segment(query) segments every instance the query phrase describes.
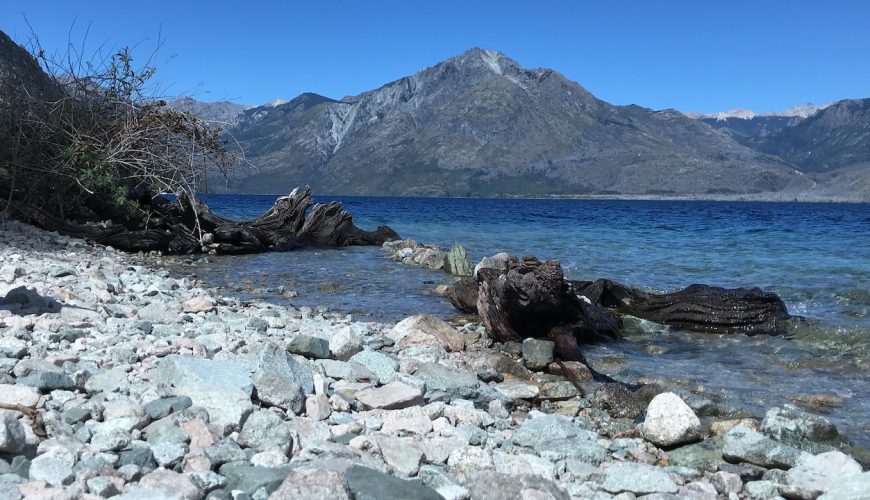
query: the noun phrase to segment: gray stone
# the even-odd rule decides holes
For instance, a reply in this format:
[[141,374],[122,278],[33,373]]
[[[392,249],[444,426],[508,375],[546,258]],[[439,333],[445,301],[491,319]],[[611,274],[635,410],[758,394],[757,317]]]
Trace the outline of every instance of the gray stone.
[[357,391],[354,396],[357,400],[367,407],[377,409],[399,409],[422,404],[423,394],[419,388],[396,381],[377,388],[370,388]]
[[259,451],[264,451],[272,449],[278,449],[286,455],[291,448],[293,441],[291,430],[286,423],[277,413],[267,410],[258,410],[251,414],[245,422],[239,435],[238,442],[241,446],[252,448]]
[[186,396],[175,396],[154,400],[144,405],[145,412],[154,420],[162,419],[172,413],[182,411],[192,406],[192,401],[190,397]]
[[803,453],[790,446],[773,440],[757,432],[751,430],[742,425],[738,425],[731,429],[724,437],[723,457],[727,460],[734,462],[746,462],[769,468],[782,468],[787,469],[794,466]]
[[346,485],[344,476],[339,472],[334,470],[300,467],[292,470],[277,490],[270,495],[269,500],[295,500],[299,499],[312,500],[352,500]]
[[93,435],[90,442],[91,446],[101,451],[119,451],[129,446],[131,442],[131,437],[129,433],[119,429],[115,429],[105,432],[99,432]]
[[242,363],[251,374],[268,373],[274,373],[290,379],[303,388],[306,394],[312,394],[314,390],[313,374],[309,368],[295,359],[283,347],[271,342],[264,342],[256,345],[252,353],[234,358],[235,362]]
[[187,443],[191,440],[188,434],[178,427],[174,425],[163,425],[148,433],[147,438],[147,442],[152,445],[164,443]]
[[747,482],[744,486],[744,492],[746,500],[769,500],[779,496],[779,488],[777,484],[769,481],[765,481],[753,481]]
[[326,376],[335,379],[340,379],[353,382],[356,381],[368,381],[377,383],[379,379],[375,374],[363,366],[357,363],[352,363],[335,360],[324,360],[316,360],[316,365],[322,367]]
[[127,372],[121,367],[117,367],[91,376],[86,382],[84,387],[87,392],[92,394],[99,392],[117,392],[122,390],[129,386],[128,377]]
[[352,356],[349,360],[350,363],[356,363],[364,367],[376,375],[383,384],[393,380],[399,367],[398,362],[393,358],[381,352],[370,350],[364,350]]
[[772,408],[766,414],[761,425],[761,432],[773,439],[784,442],[808,451],[826,451],[813,446],[821,443],[832,444],[840,440],[839,432],[834,425],[824,417],[805,412],[791,405],[786,405],[782,408]]
[[390,330],[389,335],[397,344],[400,348],[417,347],[439,347],[451,351],[460,351],[464,346],[464,338],[462,333],[446,322],[430,314],[420,314],[403,319]]
[[358,337],[350,326],[343,328],[330,338],[329,343],[329,349],[335,359],[342,361],[347,361],[355,354],[362,351],[363,347]]
[[354,500],[405,500],[409,499],[428,500],[443,500],[441,496],[431,488],[425,485],[419,480],[404,480],[367,467],[353,466],[346,471],[346,478],[347,486]]
[[71,484],[74,479],[73,463],[64,456],[46,453],[33,459],[30,465],[29,472],[29,479],[36,481],[43,481],[53,486],[57,487]]
[[14,417],[11,413],[4,412],[0,417],[0,452],[7,453],[18,453],[23,449],[26,443],[26,436],[24,427],[18,419]]
[[246,465],[238,465],[229,464],[222,466],[219,472],[226,478],[225,489],[231,491],[238,490],[253,496],[258,490],[262,489],[266,494],[270,494],[279,488],[292,470],[291,466],[286,466],[274,468],[258,467]]
[[617,383],[607,383],[600,386],[593,394],[591,400],[594,406],[605,411],[613,418],[628,418],[633,419],[643,414],[645,408],[643,402],[634,394],[621,384]]
[[670,465],[682,466],[700,470],[716,470],[717,466],[723,462],[722,453],[724,442],[721,436],[710,438],[698,443],[682,446],[667,452]]
[[463,487],[452,477],[446,473],[443,467],[431,465],[422,465],[419,470],[417,476],[425,485],[433,489],[446,500],[465,500],[469,498],[469,491]]
[[499,271],[505,271],[507,268],[507,262],[510,256],[511,255],[503,251],[492,256],[484,256],[479,263],[474,267],[473,274],[475,278],[478,276],[478,272],[482,269],[495,269]]
[[88,490],[91,494],[106,498],[120,494],[120,492],[114,481],[107,477],[103,476],[99,476],[88,479],[86,483]]
[[138,485],[145,490],[151,490],[151,494],[155,495],[155,498],[163,498],[177,500],[198,500],[202,497],[202,493],[196,485],[186,476],[170,470],[158,469],[141,478]]
[[305,403],[306,413],[307,416],[315,420],[325,420],[331,414],[332,410],[328,397],[324,394],[318,394],[316,395],[308,396]]
[[178,392],[189,397],[195,405],[204,408],[208,411],[211,423],[215,424],[226,430],[238,428],[245,416],[252,411],[251,396],[253,389],[253,382],[249,372],[233,362],[181,356],[174,355],[163,359],[157,364],[156,375],[157,380],[173,384]]
[[172,324],[178,322],[180,318],[179,313],[180,307],[179,307],[172,311],[165,303],[158,301],[154,301],[143,307],[138,310],[138,316],[140,320],[153,323],[166,324]]
[[614,462],[604,472],[604,481],[601,486],[605,491],[615,494],[629,492],[638,495],[643,495],[655,493],[667,493],[674,494],[678,492],[678,487],[664,470],[650,465],[628,462]]
[[743,489],[743,482],[739,475],[723,471],[718,471],[710,477],[710,481],[718,493],[727,496],[733,494],[737,494]]
[[121,451],[119,454],[118,466],[133,465],[137,466],[143,469],[152,469],[156,468],[156,463],[151,449],[147,447],[140,447]]
[[813,456],[803,456],[787,474],[787,485],[782,489],[783,493],[788,493],[789,498],[795,498],[811,500],[829,491],[844,477],[862,473],[862,467],[855,460],[839,451],[832,451]]
[[175,443],[165,442],[152,445],[151,449],[155,460],[160,467],[169,468],[171,469],[183,459],[188,451],[187,446],[181,443]]
[[534,384],[519,380],[510,380],[494,384],[492,387],[505,398],[509,400],[523,400],[535,398],[540,394],[540,388]]
[[518,475],[510,474],[505,474],[487,470],[473,471],[463,484],[468,490],[472,499],[477,500],[502,500],[506,499],[541,500],[567,500],[571,497],[554,482],[535,475],[527,474]]
[[325,339],[308,335],[298,335],[292,339],[287,346],[287,350],[291,353],[315,359],[325,359],[330,357],[329,341]]
[[404,476],[413,476],[417,474],[424,454],[422,449],[415,444],[415,440],[410,438],[403,438],[388,436],[379,436],[377,439],[378,446],[385,461],[392,469]]
[[547,367],[553,360],[554,342],[545,340],[541,340],[533,338],[526,338],[522,344],[522,355],[525,366],[530,369],[535,370],[540,370]]
[[425,397],[427,401],[443,401],[447,402],[457,399],[471,400],[479,408],[486,409],[491,401],[505,398],[494,389],[479,381],[474,373],[466,371],[452,369],[437,363],[424,363],[414,372],[414,376],[426,384],[426,390]]
[[17,384],[34,387],[44,392],[48,392],[56,390],[70,390],[75,388],[75,383],[69,376],[63,373],[52,371],[40,371],[16,379]]
[[699,440],[701,431],[701,424],[699,419],[690,407],[677,394],[666,392],[655,396],[647,407],[645,419],[640,428],[642,436],[647,440],[660,447],[669,447],[679,444]]
[[513,438],[515,444],[533,449],[541,456],[556,461],[571,458],[597,465],[608,460],[608,451],[597,442],[598,438],[596,433],[579,427],[566,417],[555,415],[544,415],[526,421],[516,431]]
[[280,374],[269,372],[259,372],[254,379],[255,396],[261,402],[287,410],[297,415],[301,413],[305,400],[305,393],[301,386],[289,378]]
[[226,483],[226,479],[222,476],[210,470],[206,470],[202,471],[195,471],[187,474],[191,482],[200,490],[206,494],[214,490],[224,487]]
[[30,387],[18,385],[6,384],[0,384],[0,404],[5,405],[18,405],[34,409],[37,405],[41,396],[37,391]]
[[862,473],[841,477],[824,495],[820,496],[818,500],[870,500],[870,472]]

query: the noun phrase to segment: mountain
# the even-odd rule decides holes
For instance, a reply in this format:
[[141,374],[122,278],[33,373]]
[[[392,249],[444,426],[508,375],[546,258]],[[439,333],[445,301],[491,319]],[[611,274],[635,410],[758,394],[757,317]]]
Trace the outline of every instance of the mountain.
[[205,102],[194,99],[190,97],[182,97],[170,100],[167,104],[171,107],[182,111],[189,112],[206,121],[213,122],[225,128],[229,128],[235,126],[241,113],[252,106],[239,104],[228,101],[210,102]]
[[310,184],[318,193],[340,194],[481,196],[571,194],[700,195],[777,191],[802,180],[795,169],[782,160],[744,146],[725,133],[673,110],[655,111],[637,106],[615,106],[598,99],[578,84],[549,69],[526,69],[499,52],[475,49],[363,94],[338,100],[308,92],[284,104],[248,109],[240,115],[238,125],[229,131],[258,169],[241,173],[232,189],[243,192],[279,192],[291,185]]
[[762,114],[757,114],[749,109],[739,108],[710,114],[686,113],[690,117],[698,119],[730,135],[739,142],[755,149],[759,139],[776,134],[789,127],[797,125],[807,118],[830,106],[830,104],[818,105],[808,103],[803,105],[794,106],[780,112],[774,111]]
[[870,173],[867,167],[870,163],[870,99],[852,99],[837,102],[793,126],[784,128],[775,133],[754,140],[754,147],[762,152],[778,156],[806,172],[827,172],[844,167],[864,165],[864,171]]

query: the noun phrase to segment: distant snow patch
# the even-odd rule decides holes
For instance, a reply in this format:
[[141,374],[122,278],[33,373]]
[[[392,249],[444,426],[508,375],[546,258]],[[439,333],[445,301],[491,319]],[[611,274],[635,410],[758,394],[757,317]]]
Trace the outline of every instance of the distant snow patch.
[[482,50],[481,53],[481,57],[484,62],[488,65],[493,72],[502,76],[503,72],[499,62],[501,55],[497,51],[489,50]]

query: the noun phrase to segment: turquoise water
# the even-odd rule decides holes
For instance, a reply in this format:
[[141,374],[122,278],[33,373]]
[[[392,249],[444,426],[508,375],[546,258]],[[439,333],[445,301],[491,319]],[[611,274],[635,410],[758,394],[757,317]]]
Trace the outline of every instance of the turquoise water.
[[[758,286],[781,295],[791,313],[807,319],[794,322],[783,337],[709,336],[632,324],[621,341],[588,347],[590,359],[614,375],[667,381],[700,392],[724,405],[756,414],[766,407],[821,394],[829,400],[824,406],[811,406],[812,411],[825,412],[856,441],[869,445],[870,377],[867,373],[870,327],[870,205],[676,201],[535,200],[337,197],[363,229],[387,223],[405,237],[446,247],[458,241],[467,247],[474,260],[500,251],[560,260],[569,278],[582,279],[605,277],[639,287],[667,292],[696,282],[729,287]],[[225,287],[238,295],[283,301],[274,291],[280,284],[300,294],[289,301],[296,305],[320,305],[355,314],[358,319],[394,320],[423,311],[446,317],[455,313],[446,301],[431,294],[433,287],[446,279],[443,274],[395,264],[376,247],[218,258],[196,269],[209,285]],[[216,195],[208,197],[208,204],[218,214],[239,219],[255,217],[273,204],[273,196]]]

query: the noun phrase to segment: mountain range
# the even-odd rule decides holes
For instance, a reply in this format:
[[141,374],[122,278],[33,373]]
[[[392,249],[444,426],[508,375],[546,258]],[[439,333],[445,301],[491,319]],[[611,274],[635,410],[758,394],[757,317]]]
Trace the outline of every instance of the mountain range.
[[[597,98],[580,85],[551,69],[526,69],[500,52],[475,48],[409,76],[356,96],[334,99],[313,93],[244,110],[221,120],[254,168],[242,168],[227,188],[233,192],[278,193],[289,186],[309,184],[319,193],[419,196],[560,196],[583,195],[650,197],[744,197],[756,199],[833,199],[870,201],[870,99],[841,101],[828,106],[803,105],[784,112],[761,115],[742,110],[710,115],[689,115],[673,110],[656,111],[634,105],[615,106]],[[210,112],[207,105],[198,111],[188,104],[188,109],[200,113]]]

